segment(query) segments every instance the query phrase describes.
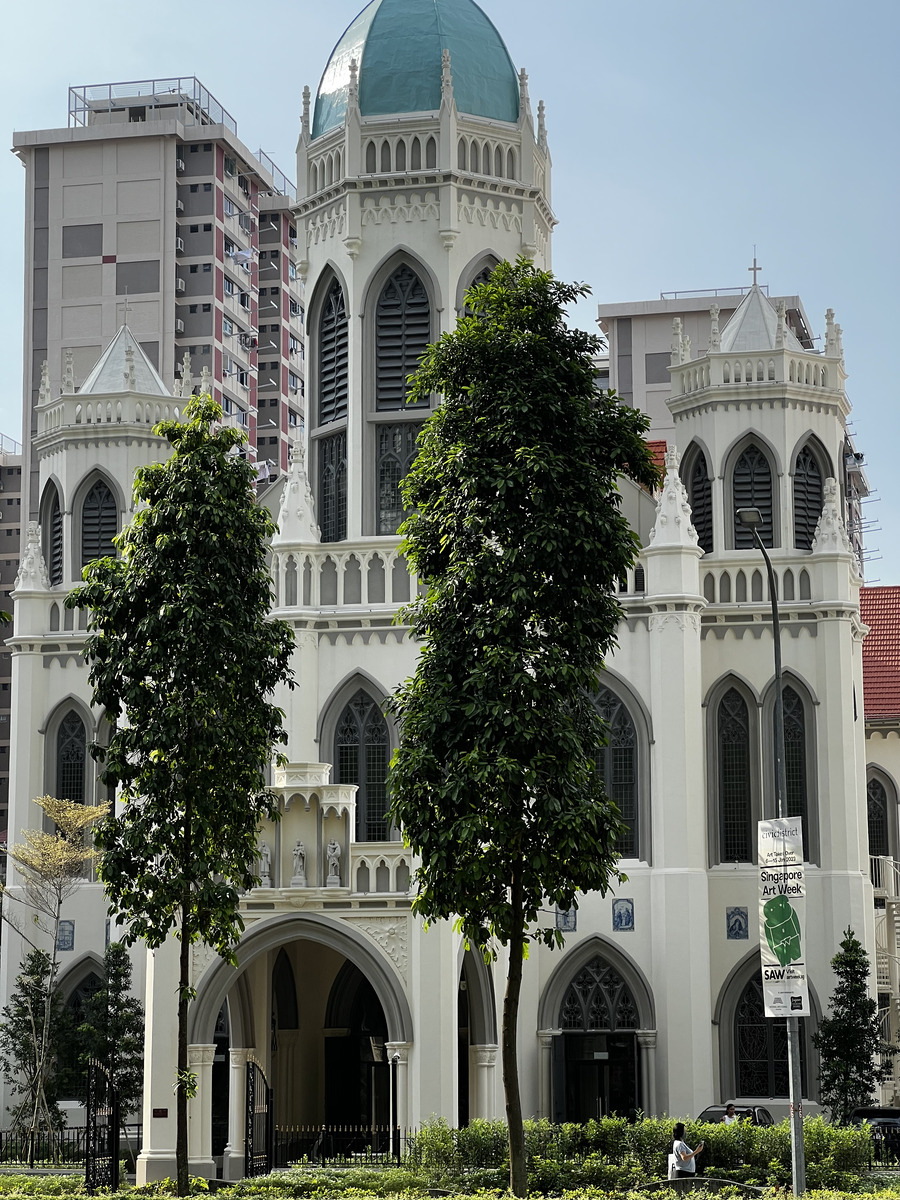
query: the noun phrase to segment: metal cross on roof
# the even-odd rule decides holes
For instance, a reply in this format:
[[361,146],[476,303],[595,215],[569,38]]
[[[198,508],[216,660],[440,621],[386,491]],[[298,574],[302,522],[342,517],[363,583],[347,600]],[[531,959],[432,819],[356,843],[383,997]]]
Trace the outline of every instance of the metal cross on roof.
[[747,270],[753,273],[753,284],[757,285],[757,276],[762,268],[757,263],[757,258],[754,246],[754,252],[753,265]]
[[123,300],[121,302],[117,302],[117,308],[121,305],[123,308],[123,315],[122,324],[127,326],[128,322],[129,303],[128,298],[128,291],[126,287]]

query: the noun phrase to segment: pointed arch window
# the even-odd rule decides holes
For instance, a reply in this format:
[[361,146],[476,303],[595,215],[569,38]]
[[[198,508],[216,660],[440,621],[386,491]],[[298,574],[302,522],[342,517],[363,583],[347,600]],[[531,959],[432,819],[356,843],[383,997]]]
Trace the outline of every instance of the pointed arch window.
[[427,293],[420,279],[408,265],[402,264],[390,277],[384,286],[378,300],[375,316],[375,351],[376,407],[381,410],[404,408],[406,401],[409,375],[415,372],[430,340],[431,312]]
[[58,492],[53,487],[47,511],[46,554],[48,572],[51,586],[57,586],[63,582],[63,529],[62,512]]
[[888,818],[888,799],[885,787],[877,778],[871,778],[867,785],[868,852],[870,856],[890,856],[890,844]]
[[346,706],[337,723],[334,752],[338,784],[357,784],[356,807],[356,840],[361,841],[384,841],[390,836],[387,815],[387,774],[389,758],[389,739],[386,721],[374,700],[361,688]]
[[824,495],[821,466],[809,446],[804,446],[800,451],[795,461],[793,492],[794,506],[794,544],[797,549],[811,550],[817,524],[822,511]]
[[348,405],[348,321],[344,293],[339,281],[334,279],[326,295],[319,322],[318,383],[318,410],[319,424],[325,424],[346,417]]
[[[787,1033],[785,1020],[767,1018],[765,1014],[761,978],[758,969],[746,985],[737,1002],[734,1021],[735,1077],[736,1081],[735,1094],[748,1097],[786,1097],[789,1093],[789,1081],[787,1057]],[[802,1095],[807,1095],[805,1018],[799,1018]]]
[[399,485],[412,465],[418,452],[417,437],[421,427],[420,423],[407,422],[400,424],[381,424],[375,427],[378,447],[376,468],[377,482],[377,506],[378,534],[395,534],[405,516],[405,511]]
[[77,803],[85,803],[86,732],[84,724],[78,713],[73,710],[67,713],[59,725],[56,741],[56,776],[55,793],[57,797]]
[[97,479],[87,494],[82,505],[81,526],[82,566],[104,556],[114,556],[116,552],[113,540],[118,530],[118,513],[116,501],[111,490],[102,479]]
[[[759,446],[750,443],[735,462],[732,484],[733,496],[733,509],[757,508],[762,516],[762,522],[757,531],[763,544],[770,548],[773,544],[773,527],[772,523],[773,501],[773,490],[771,466],[768,459]],[[740,523],[734,518],[734,544],[736,549],[751,549],[754,544],[752,529]]]
[[637,1006],[633,994],[619,973],[598,954],[582,969],[567,989],[561,1005],[559,1019],[560,1027],[565,1031],[587,1032],[601,1030],[615,1031],[637,1029],[639,1023]]
[[298,1011],[298,1004],[294,973],[291,963],[283,947],[277,955],[272,974],[272,1005],[275,1031],[299,1028]]
[[717,713],[717,748],[719,824],[719,857],[722,862],[752,862],[752,789],[750,765],[750,721],[746,702],[736,688],[730,688],[721,699]]
[[609,689],[601,689],[594,700],[608,731],[606,745],[601,748],[597,756],[597,764],[604,781],[607,793],[617,806],[626,831],[617,843],[617,852],[623,858],[634,858],[638,856],[639,839],[638,766],[638,750],[635,724],[623,701]]
[[699,546],[706,554],[713,551],[712,486],[704,454],[698,448],[688,463],[687,476],[687,488],[691,512],[691,521],[697,533]]
[[[494,262],[490,262],[479,270],[470,281],[465,291],[484,283],[488,282],[497,264]],[[474,315],[472,310],[466,301],[463,311],[463,316],[470,316]]]
[[343,541],[347,535],[347,467],[346,430],[337,433],[318,440],[319,468],[319,520],[322,542]]
[[804,857],[809,859],[808,840],[809,836],[807,762],[807,736],[804,704],[798,692],[789,685],[783,688],[785,743],[785,771],[786,793],[785,800],[788,817],[799,817],[803,819]]

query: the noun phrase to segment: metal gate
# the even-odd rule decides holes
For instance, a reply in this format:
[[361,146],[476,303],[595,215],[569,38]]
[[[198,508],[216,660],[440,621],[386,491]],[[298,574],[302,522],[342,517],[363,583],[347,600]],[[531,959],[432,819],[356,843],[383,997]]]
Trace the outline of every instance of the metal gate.
[[92,1194],[99,1190],[117,1191],[119,1186],[119,1160],[120,1128],[118,1095],[107,1070],[99,1061],[92,1059],[88,1061],[86,1102],[85,1175],[85,1186],[87,1191]]
[[252,1177],[266,1175],[273,1170],[275,1139],[273,1093],[259,1064],[251,1060],[247,1064],[246,1089],[245,1176]]

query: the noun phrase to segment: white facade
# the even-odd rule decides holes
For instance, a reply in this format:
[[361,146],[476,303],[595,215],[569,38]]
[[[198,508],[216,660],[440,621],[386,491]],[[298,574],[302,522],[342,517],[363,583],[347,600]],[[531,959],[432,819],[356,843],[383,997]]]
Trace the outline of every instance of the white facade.
[[[403,1127],[441,1113],[452,1123],[504,1113],[498,1042],[505,962],[489,970],[445,924],[426,931],[410,914],[409,880],[415,864],[384,818],[384,771],[398,732],[380,716],[380,702],[414,670],[417,649],[393,617],[418,587],[398,554],[396,481],[408,465],[410,437],[427,413],[403,407],[395,385],[424,343],[453,328],[469,283],[496,261],[521,255],[550,266],[550,159],[542,111],[534,124],[523,73],[517,123],[459,112],[454,95],[454,62],[443,56],[439,110],[365,115],[355,59],[349,68],[343,121],[314,139],[307,94],[298,153],[297,266],[306,283],[309,414],[283,483],[269,494],[280,525],[271,551],[277,614],[294,625],[296,689],[277,697],[287,715],[289,766],[273,773],[284,819],[261,832],[260,886],[244,899],[238,973],[196,947],[190,1040],[200,1088],[192,1107],[191,1154],[196,1171],[240,1176],[244,1163],[244,1085],[248,1059],[260,1062],[274,1089],[280,1126],[387,1124],[391,1088]],[[626,484],[622,501],[644,547],[621,589],[623,623],[600,701],[612,725],[606,773],[631,830],[617,896],[585,896],[563,952],[535,948],[525,966],[519,1053],[525,1114],[570,1119],[634,1110],[690,1116],[725,1097],[786,1111],[779,1037],[755,1010],[758,974],[755,821],[774,812],[772,767],[773,647],[762,557],[734,530],[733,507],[751,503],[763,510],[779,589],[789,701],[789,799],[808,825],[808,957],[814,1014],[821,1014],[833,986],[829,962],[848,924],[874,952],[876,916],[866,821],[867,758],[898,738],[864,739],[859,559],[848,537],[847,404],[840,333],[829,313],[823,354],[788,317],[800,304],[773,305],[755,285],[723,314],[694,309],[692,342],[667,312],[670,384],[643,401],[665,446],[666,482],[655,499]],[[84,623],[61,606],[79,571],[86,498],[101,479],[115,501],[115,527],[130,519],[133,470],[165,453],[149,424],[177,406],[126,330],[87,393],[41,391],[30,453],[39,466],[42,528],[30,527],[16,591],[11,829],[30,823],[29,797],[57,789],[63,724],[75,713],[89,741],[102,730],[80,659]],[[171,945],[137,962],[149,1009],[141,1180],[173,1174],[174,970]],[[88,882],[66,908],[75,929],[61,984],[68,995],[96,965],[104,946],[105,906],[100,886]],[[607,307],[603,320],[630,319],[629,336],[659,354],[659,331],[640,326],[650,314]],[[4,940],[0,988],[7,997],[19,963],[17,940]],[[44,499],[51,485],[70,500],[56,518]],[[808,1097],[815,1098],[815,1062],[808,1044]],[[56,554],[64,569],[52,584],[47,563]],[[96,788],[84,761],[83,798]],[[612,332],[613,383],[621,355]]]

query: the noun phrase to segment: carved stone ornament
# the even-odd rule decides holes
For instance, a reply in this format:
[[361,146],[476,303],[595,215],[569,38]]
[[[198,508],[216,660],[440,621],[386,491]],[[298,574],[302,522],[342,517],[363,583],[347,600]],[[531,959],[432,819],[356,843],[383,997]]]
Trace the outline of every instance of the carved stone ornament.
[[403,916],[367,916],[358,918],[352,917],[347,918],[354,926],[367,934],[380,948],[405,980],[407,978],[408,964],[408,933],[407,918]]
[[41,532],[38,522],[31,522],[27,524],[25,545],[15,583],[16,592],[45,590],[50,588],[50,579],[41,549]]
[[279,533],[275,540],[282,543],[316,544],[320,542],[320,532],[315,516],[315,506],[305,464],[304,450],[300,442],[296,441],[292,444],[289,467],[278,514]]
[[213,962],[218,957],[214,948],[201,941],[197,941],[191,945],[191,979],[192,985],[196,985],[200,980]]
[[669,444],[666,453],[666,474],[657,503],[655,524],[650,533],[650,541],[656,547],[667,545],[697,548],[698,536],[691,522],[691,510],[686,490],[678,472],[680,457],[674,444]]
[[839,494],[837,482],[832,478],[827,478],[824,485],[824,498],[823,509],[818,521],[814,535],[812,548],[814,553],[833,553],[852,554],[853,550],[841,515]]

